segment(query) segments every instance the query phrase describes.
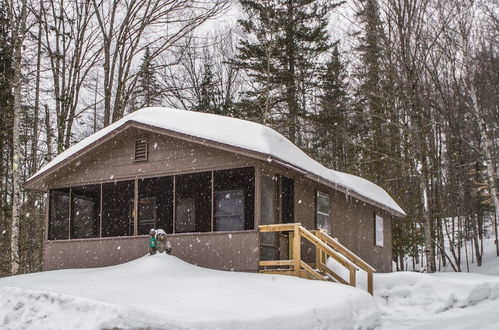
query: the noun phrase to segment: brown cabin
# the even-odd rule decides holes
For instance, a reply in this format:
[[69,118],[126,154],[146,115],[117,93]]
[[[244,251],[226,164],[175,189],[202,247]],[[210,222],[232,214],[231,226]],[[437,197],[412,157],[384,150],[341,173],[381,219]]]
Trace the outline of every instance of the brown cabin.
[[[314,245],[308,235],[318,229],[326,236],[331,237],[346,250],[381,272],[391,272],[392,254],[391,223],[405,214],[383,189],[364,179],[327,169],[307,156],[283,136],[271,129],[256,123],[209,114],[163,108],[146,108],[135,112],[78,143],[55,158],[25,183],[25,188],[48,191],[48,202],[43,259],[45,270],[106,266],[126,262],[147,254],[149,232],[152,227],[165,229],[172,246],[172,254],[193,264],[214,269],[256,272],[264,266],[287,266],[292,258],[313,262],[319,258],[321,244]],[[301,224],[308,242],[292,243],[295,224]],[[268,260],[282,260],[273,264]]]

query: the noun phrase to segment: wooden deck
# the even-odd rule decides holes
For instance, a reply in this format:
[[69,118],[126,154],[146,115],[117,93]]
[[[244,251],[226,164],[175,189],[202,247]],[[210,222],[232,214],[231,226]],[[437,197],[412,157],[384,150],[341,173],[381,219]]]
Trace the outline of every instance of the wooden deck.
[[[367,273],[367,289],[370,294],[373,294],[373,274],[376,270],[321,229],[310,231],[305,228],[300,223],[259,225],[259,233],[278,232],[289,232],[289,260],[268,260],[259,262],[259,272],[272,274],[291,275],[303,278],[336,282],[356,287],[356,272],[361,269]],[[302,253],[301,249],[303,241],[307,241],[315,247],[315,254],[316,258],[315,263],[306,263],[302,258]],[[350,278],[346,280],[326,266],[328,258],[331,258],[347,270]]]

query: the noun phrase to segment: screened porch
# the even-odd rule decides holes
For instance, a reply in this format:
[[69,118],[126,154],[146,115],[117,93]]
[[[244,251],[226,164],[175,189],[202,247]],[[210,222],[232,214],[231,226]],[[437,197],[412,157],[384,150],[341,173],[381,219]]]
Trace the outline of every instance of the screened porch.
[[75,239],[84,239],[148,235],[151,228],[163,228],[168,234],[185,233],[200,233],[255,230],[255,167],[240,168],[125,180],[49,189],[48,241]]

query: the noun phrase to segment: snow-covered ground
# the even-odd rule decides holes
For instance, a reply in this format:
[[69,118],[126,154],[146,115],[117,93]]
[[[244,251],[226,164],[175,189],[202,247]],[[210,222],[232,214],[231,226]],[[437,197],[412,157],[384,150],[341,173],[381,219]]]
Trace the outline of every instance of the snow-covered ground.
[[412,272],[400,272],[388,274],[375,274],[375,298],[378,306],[382,312],[382,329],[499,329],[499,276],[492,276],[470,273],[444,273],[428,274]]
[[[312,281],[286,276],[216,271],[193,266],[172,256],[159,255],[147,256],[125,264],[106,268],[62,270],[15,276],[0,279],[0,329],[92,329],[115,328],[195,329],[315,329],[499,329],[499,276],[462,273],[444,273],[430,274],[407,272],[375,275],[375,294],[373,298],[363,290],[328,282]],[[499,257],[488,261],[489,268],[494,269],[499,263]]]
[[295,277],[218,271],[196,267],[172,256],[158,254],[154,256],[147,256],[122,265],[95,269],[61,270],[9,277],[0,279],[0,329],[86,329],[117,328],[208,329],[363,329],[372,328],[379,324],[380,313],[373,298],[364,291],[338,284],[300,279]]
[[[499,329],[499,259],[496,255],[494,236],[484,239],[484,247],[483,264],[480,268],[474,263],[470,264],[470,272],[455,273],[450,266],[434,274],[429,274],[414,272],[403,272],[375,275],[375,298],[378,306],[382,312],[382,329]],[[466,268],[463,260],[461,268],[464,272]],[[416,269],[422,269],[421,265],[416,265]]]

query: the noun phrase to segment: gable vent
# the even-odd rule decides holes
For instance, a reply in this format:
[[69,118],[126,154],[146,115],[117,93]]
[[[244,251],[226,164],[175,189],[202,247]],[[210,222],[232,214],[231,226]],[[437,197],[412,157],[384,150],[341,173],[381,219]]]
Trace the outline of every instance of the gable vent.
[[148,142],[147,138],[141,138],[136,140],[135,141],[135,153],[134,160],[137,161],[144,161],[148,160]]

